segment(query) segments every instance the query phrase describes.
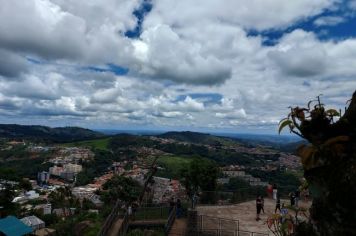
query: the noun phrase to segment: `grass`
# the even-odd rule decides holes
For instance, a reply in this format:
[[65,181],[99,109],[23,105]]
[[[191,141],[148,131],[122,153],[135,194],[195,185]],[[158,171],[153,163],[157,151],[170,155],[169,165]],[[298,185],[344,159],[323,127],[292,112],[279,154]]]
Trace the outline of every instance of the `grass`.
[[179,178],[180,172],[183,167],[188,164],[192,161],[192,159],[188,157],[184,157],[169,155],[158,157],[157,164],[165,169],[159,170],[156,175],[156,176],[168,178],[172,178],[176,179]]
[[63,146],[68,147],[76,146],[77,147],[89,147],[95,149],[104,150],[108,150],[108,147],[111,140],[110,136],[109,138],[105,138],[92,140],[76,142],[63,144]]

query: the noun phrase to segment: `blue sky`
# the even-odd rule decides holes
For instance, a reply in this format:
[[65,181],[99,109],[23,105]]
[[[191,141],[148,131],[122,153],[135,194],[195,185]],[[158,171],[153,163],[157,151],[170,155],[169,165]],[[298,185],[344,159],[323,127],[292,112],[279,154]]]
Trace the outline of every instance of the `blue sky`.
[[289,106],[303,105],[323,93],[322,100],[331,107],[342,108],[356,88],[356,0],[300,0],[296,1],[274,0],[226,0],[223,5],[219,0],[122,0],[91,1],[81,0],[42,0],[12,1],[0,0],[0,92],[0,123],[38,124],[56,126],[82,126],[90,128],[120,129],[183,130],[241,133],[276,133],[278,121],[287,115]]

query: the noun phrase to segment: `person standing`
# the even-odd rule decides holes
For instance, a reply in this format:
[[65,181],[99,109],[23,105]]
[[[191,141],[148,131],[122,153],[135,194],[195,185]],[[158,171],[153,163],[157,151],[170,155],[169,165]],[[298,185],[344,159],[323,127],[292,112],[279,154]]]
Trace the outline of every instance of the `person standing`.
[[300,197],[300,191],[298,188],[295,192],[295,207],[298,207],[298,205]]
[[280,197],[277,197],[275,211],[275,215],[277,211],[278,208],[279,212],[281,212],[281,208]]
[[294,192],[292,192],[289,194],[290,200],[290,205],[293,206],[295,205],[295,197]]
[[182,213],[180,212],[182,211],[181,200],[179,199],[177,199],[176,206],[176,214],[177,218],[180,218]]
[[169,214],[174,210],[175,204],[173,196],[170,200],[169,205]]
[[277,199],[278,189],[277,191],[277,186],[275,183],[273,186],[273,199],[276,200]]
[[267,186],[267,192],[268,198],[272,198],[273,191],[273,187],[272,184],[269,183]]
[[261,196],[261,209],[264,215],[265,212],[264,211],[264,198],[265,197]]
[[131,205],[129,205],[127,211],[127,213],[130,220],[132,217],[132,209]]
[[260,220],[260,215],[262,208],[262,200],[260,196],[259,195],[256,199],[256,208],[257,212],[256,217],[256,221]]

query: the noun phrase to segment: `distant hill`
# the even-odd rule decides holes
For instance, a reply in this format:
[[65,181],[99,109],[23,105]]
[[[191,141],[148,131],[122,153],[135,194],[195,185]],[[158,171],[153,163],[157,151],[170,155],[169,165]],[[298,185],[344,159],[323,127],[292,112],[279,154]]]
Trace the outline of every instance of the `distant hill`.
[[57,142],[68,142],[100,138],[105,136],[104,134],[87,129],[83,128],[75,127],[61,127],[53,128],[45,126],[34,125],[26,126],[28,125],[6,124],[0,124],[0,138],[14,138],[33,139],[42,141]]
[[186,131],[179,132],[173,131],[172,132],[168,132],[163,134],[157,135],[157,137],[162,138],[171,139],[182,142],[186,142],[200,144],[206,144],[210,145],[221,144],[225,144],[234,142],[238,143],[237,142],[230,138],[224,137],[220,137],[209,134],[196,132]]

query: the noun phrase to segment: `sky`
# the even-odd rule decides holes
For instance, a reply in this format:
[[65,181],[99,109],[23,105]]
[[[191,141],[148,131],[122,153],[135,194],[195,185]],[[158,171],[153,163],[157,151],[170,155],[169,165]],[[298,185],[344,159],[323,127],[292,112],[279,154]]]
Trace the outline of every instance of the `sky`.
[[117,129],[182,130],[241,133],[277,133],[278,122],[288,114],[290,106],[303,106],[320,94],[323,101],[329,107],[344,109],[356,87],[356,0],[223,0],[25,0],[0,0],[0,123],[37,124],[52,126],[78,126],[97,129]]

